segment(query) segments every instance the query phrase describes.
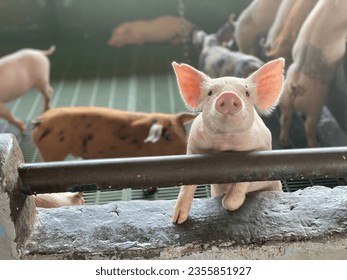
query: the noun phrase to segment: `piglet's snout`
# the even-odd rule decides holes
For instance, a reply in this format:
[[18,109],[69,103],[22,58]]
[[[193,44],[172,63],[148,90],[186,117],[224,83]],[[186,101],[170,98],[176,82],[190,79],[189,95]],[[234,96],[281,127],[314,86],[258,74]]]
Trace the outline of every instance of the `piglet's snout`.
[[220,95],[217,99],[215,105],[216,110],[222,114],[226,114],[233,115],[241,111],[242,107],[242,101],[239,96],[233,93],[227,92],[225,92]]

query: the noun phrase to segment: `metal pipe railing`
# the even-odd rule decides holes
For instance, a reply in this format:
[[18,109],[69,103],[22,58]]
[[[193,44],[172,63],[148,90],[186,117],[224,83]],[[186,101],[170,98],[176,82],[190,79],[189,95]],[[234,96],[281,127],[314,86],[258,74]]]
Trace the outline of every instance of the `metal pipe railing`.
[[133,188],[172,186],[178,186],[184,184],[199,184],[226,183],[248,181],[288,180],[328,178],[347,178],[347,147],[300,149],[247,152],[226,152],[215,154],[205,154],[135,158],[108,159],[54,162],[22,164],[19,168],[19,176],[22,183],[22,188],[25,194],[74,191]]

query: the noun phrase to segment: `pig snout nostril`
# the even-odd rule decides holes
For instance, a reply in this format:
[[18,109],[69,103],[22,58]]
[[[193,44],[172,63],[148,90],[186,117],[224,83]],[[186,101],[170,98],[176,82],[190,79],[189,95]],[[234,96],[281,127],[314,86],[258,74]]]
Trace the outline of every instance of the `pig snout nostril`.
[[231,93],[225,93],[220,96],[217,101],[216,106],[216,110],[222,114],[233,115],[239,112],[242,108],[242,102],[239,97],[235,94]]

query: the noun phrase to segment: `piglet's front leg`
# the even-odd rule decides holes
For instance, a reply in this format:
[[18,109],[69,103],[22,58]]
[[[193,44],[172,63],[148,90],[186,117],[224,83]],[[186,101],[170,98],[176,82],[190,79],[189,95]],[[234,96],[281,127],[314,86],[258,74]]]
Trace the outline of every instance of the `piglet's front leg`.
[[177,199],[173,214],[173,222],[178,224],[182,224],[184,222],[188,219],[189,212],[192,205],[193,200],[195,191],[196,191],[197,186],[195,185],[185,185],[183,186],[182,186],[179,194]]

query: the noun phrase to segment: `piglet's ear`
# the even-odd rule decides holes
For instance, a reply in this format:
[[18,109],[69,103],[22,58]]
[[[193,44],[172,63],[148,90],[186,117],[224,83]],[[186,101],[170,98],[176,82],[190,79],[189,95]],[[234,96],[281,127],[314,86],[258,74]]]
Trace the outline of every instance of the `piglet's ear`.
[[150,128],[149,133],[147,137],[144,141],[146,143],[148,142],[155,143],[159,141],[161,137],[163,129],[164,128],[162,124],[156,123],[154,123]]
[[185,102],[190,108],[195,109],[199,106],[201,94],[201,84],[204,79],[204,74],[192,67],[186,64],[179,64],[173,61],[172,65],[174,69],[176,75],[179,88],[182,96]]
[[248,79],[252,82],[256,84],[257,91],[256,104],[261,110],[267,111],[271,111],[272,107],[276,105],[282,92],[284,76],[283,77],[284,65],[285,62],[283,58],[278,58],[280,59],[273,60],[269,62],[264,65],[251,75]]
[[185,126],[186,125],[190,123],[195,119],[197,115],[192,113],[181,112],[181,113],[176,114],[176,116],[178,120],[179,123]]

